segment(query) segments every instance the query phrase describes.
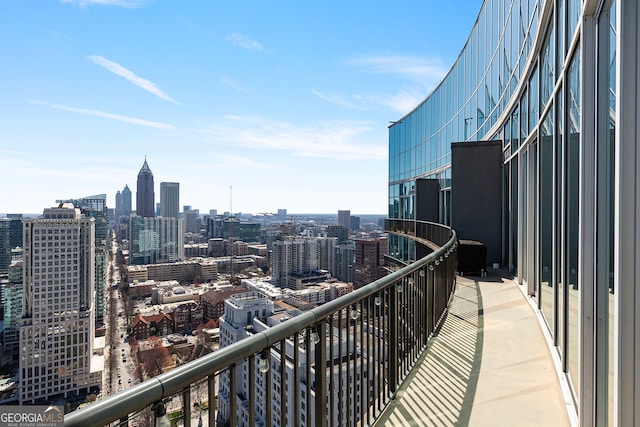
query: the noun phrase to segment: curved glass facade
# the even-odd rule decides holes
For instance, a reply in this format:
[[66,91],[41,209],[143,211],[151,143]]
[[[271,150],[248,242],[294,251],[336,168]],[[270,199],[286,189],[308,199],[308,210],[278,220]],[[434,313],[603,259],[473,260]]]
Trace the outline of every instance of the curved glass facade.
[[[389,220],[423,220],[424,203],[437,205],[437,221],[457,228],[451,207],[453,195],[452,143],[501,140],[502,158],[500,265],[513,275],[529,296],[534,298],[557,355],[559,372],[566,380],[578,421],[584,425],[624,425],[627,420],[638,420],[630,402],[640,400],[640,369],[634,361],[640,360],[640,321],[633,317],[634,310],[621,293],[640,302],[640,285],[636,285],[640,252],[638,222],[640,216],[638,183],[637,120],[638,71],[636,42],[639,38],[640,7],[634,0],[485,0],[466,43],[446,77],[421,104],[389,127]],[[420,251],[411,240],[391,231],[389,241],[389,256],[407,262],[420,258]],[[437,183],[437,195],[420,196],[423,180]],[[631,340],[635,352],[621,356],[623,346]],[[631,380],[619,372],[633,367],[637,379]],[[631,395],[620,391],[627,380]]]

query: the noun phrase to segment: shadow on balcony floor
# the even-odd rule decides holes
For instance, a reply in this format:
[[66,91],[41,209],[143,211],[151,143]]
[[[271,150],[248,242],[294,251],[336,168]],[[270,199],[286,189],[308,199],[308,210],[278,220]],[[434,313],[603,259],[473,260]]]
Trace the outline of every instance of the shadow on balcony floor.
[[457,286],[446,321],[419,363],[419,367],[412,372],[399,390],[398,395],[376,425],[424,426],[570,426],[569,420],[551,355],[537,319],[516,283],[491,273],[488,278],[457,277]]

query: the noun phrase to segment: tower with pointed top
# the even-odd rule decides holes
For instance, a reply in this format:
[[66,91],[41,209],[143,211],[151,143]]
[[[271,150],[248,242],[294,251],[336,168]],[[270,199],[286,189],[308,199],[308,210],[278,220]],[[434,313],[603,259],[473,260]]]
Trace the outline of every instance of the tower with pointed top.
[[141,217],[154,217],[155,213],[154,184],[153,175],[147,163],[146,156],[144,163],[138,174],[137,182],[136,203],[136,214]]

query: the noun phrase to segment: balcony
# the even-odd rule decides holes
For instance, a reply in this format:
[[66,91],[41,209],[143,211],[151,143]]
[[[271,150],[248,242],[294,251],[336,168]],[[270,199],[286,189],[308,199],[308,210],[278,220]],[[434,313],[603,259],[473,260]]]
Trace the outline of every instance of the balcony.
[[182,366],[66,416],[65,426],[138,425],[151,425],[165,421],[167,415],[187,425],[242,425],[257,426],[310,425],[441,425],[518,424],[517,416],[532,416],[528,424],[570,425],[549,352],[534,314],[515,283],[494,275],[482,282],[455,276],[457,248],[455,232],[438,224],[423,223],[413,227],[418,239],[427,241],[435,250],[425,257],[351,293],[246,338],[189,364]]

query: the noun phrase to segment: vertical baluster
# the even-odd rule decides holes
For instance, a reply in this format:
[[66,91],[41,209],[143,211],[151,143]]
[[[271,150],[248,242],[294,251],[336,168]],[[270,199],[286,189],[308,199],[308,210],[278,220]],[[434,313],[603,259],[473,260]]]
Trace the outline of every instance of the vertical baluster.
[[305,336],[304,349],[305,347],[306,378],[305,405],[306,413],[305,420],[306,420],[305,424],[308,426],[312,425],[311,420],[311,407],[310,403],[311,387],[312,378],[311,377],[311,356],[312,350],[310,342],[311,328],[306,328],[305,332]]
[[299,332],[294,333],[293,346],[293,370],[294,374],[293,383],[293,393],[294,399],[292,413],[291,424],[296,425],[300,423],[298,411],[300,407],[300,392],[299,388],[300,378],[299,371],[300,367],[299,362]]
[[343,403],[344,389],[343,382],[344,378],[343,373],[343,363],[344,359],[343,344],[342,316],[343,310],[338,311],[338,350],[339,356],[338,377],[339,375],[338,384],[338,422],[341,422],[344,418],[343,407]]
[[272,413],[272,403],[271,401],[272,397],[273,371],[271,368],[271,349],[267,348],[262,352],[261,357],[266,360],[266,367],[267,371],[263,373],[264,375],[265,399],[265,422],[266,427],[271,427],[273,414]]
[[235,427],[237,424],[237,415],[236,396],[237,392],[236,375],[237,366],[234,364],[229,367],[230,387],[230,403],[229,401],[230,409],[230,426]]
[[368,386],[364,376],[365,370],[365,353],[368,359],[368,345],[366,349],[365,346],[364,334],[365,312],[368,314],[368,308],[365,303],[366,303],[367,299],[361,300],[360,307],[359,327],[360,327],[360,391],[360,421],[361,425],[364,425],[365,399],[364,399]]
[[316,331],[318,342],[314,336],[315,362],[315,425],[327,426],[327,387],[326,368],[327,364],[326,353],[326,324],[324,318],[314,326]]
[[255,355],[252,354],[248,360],[248,382],[247,386],[248,390],[248,405],[249,425],[254,426],[256,425],[255,410]]
[[208,426],[215,426],[215,418],[217,409],[215,403],[215,389],[216,375],[212,374],[208,376],[207,385],[208,383]]
[[182,392],[182,408],[184,423],[184,427],[189,427],[191,424],[191,391],[189,386]]
[[357,408],[358,404],[357,393],[357,378],[358,374],[357,367],[357,303],[354,303],[352,309],[351,315],[351,319],[353,323],[352,333],[351,334],[353,344],[352,365],[352,369],[350,370],[352,373],[352,380],[351,384],[352,390],[352,399],[351,403],[349,407],[352,409],[353,419],[353,427],[357,426],[357,417],[358,413]]
[[280,409],[280,426],[283,427],[287,425],[287,396],[288,398],[287,389],[286,361],[287,360],[286,351],[286,340],[284,339],[280,341]]
[[327,388],[328,390],[329,408],[328,415],[329,413],[328,426],[334,426],[334,419],[333,415],[337,410],[335,399],[335,393],[339,386],[336,388],[334,377],[334,372],[335,358],[333,342],[333,314],[328,319],[328,329],[327,334],[329,350],[329,374],[328,379],[329,383]]

